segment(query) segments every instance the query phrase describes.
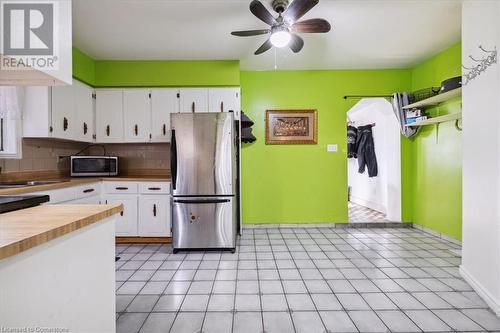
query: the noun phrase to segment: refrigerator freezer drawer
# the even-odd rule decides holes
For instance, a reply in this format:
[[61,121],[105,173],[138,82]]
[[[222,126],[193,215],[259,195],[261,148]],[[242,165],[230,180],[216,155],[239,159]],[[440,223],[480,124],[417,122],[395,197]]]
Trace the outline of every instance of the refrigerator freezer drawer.
[[234,249],[236,245],[236,205],[234,197],[174,197],[172,201],[172,225],[173,249],[194,249],[217,248],[229,248]]

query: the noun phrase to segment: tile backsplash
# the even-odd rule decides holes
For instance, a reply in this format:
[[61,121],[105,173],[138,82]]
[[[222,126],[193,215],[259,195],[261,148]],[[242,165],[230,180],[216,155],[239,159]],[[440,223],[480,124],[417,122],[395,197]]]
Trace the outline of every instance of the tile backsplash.
[[[87,146],[88,144],[82,143],[44,139],[23,139],[23,154],[22,159],[0,159],[0,165],[3,174],[8,173],[12,173],[38,171],[50,171],[69,172],[69,158],[65,157],[75,154]],[[158,174],[168,173],[170,168],[170,147],[168,143],[132,143],[130,144],[117,144],[93,145],[83,152],[82,155],[103,155],[105,149],[105,155],[118,156],[120,173],[127,174],[134,173],[134,171],[147,170],[151,172],[158,170]]]

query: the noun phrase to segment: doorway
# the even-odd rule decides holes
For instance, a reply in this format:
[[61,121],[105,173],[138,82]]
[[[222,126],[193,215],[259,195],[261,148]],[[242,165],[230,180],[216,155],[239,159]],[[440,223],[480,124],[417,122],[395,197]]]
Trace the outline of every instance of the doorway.
[[385,98],[366,98],[361,100],[347,112],[347,124],[357,129],[362,126],[371,125],[371,135],[373,139],[378,172],[370,178],[366,169],[360,174],[359,156],[348,157],[348,195],[349,223],[370,223],[401,222],[401,138],[399,124],[393,112],[392,106]]

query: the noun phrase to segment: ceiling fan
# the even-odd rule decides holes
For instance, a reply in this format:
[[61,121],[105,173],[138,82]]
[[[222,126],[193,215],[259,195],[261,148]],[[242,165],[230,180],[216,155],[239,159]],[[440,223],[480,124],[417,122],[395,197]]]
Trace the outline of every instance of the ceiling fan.
[[325,33],[330,31],[331,27],[328,21],[318,18],[310,19],[299,22],[296,22],[307,13],[311,9],[318,4],[319,0],[294,0],[289,3],[289,0],[272,0],[272,8],[278,13],[277,19],[269,12],[259,0],[253,0],[250,4],[250,11],[258,18],[269,25],[270,29],[265,29],[241,31],[234,31],[230,33],[235,36],[245,37],[270,34],[269,38],[253,53],[257,55],[265,52],[273,46],[280,48],[284,47],[288,45],[294,53],[298,53],[304,46],[304,40],[296,33]]

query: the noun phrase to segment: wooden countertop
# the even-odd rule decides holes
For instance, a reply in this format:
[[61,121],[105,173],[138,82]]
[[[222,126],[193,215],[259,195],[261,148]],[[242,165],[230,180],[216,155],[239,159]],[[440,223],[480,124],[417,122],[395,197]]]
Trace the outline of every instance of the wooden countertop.
[[77,178],[47,179],[48,180],[57,180],[61,182],[56,183],[41,185],[17,187],[18,188],[0,188],[0,195],[14,195],[35,192],[59,189],[63,188],[104,181],[146,181],[150,182],[159,181],[169,181],[172,179],[168,176],[141,176],[109,177],[87,177]]
[[121,212],[124,207],[120,204],[112,204],[108,205],[44,205],[16,211],[0,214],[0,259],[6,258],[17,254],[61,236],[72,232]]

